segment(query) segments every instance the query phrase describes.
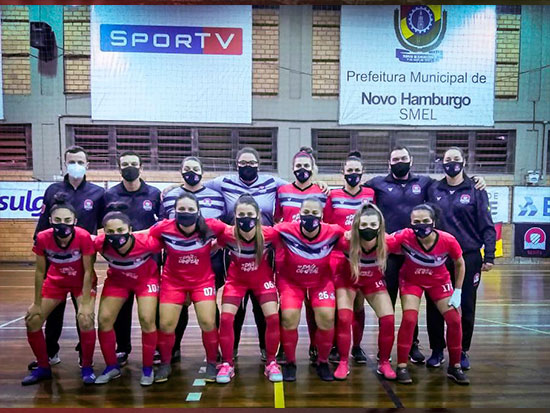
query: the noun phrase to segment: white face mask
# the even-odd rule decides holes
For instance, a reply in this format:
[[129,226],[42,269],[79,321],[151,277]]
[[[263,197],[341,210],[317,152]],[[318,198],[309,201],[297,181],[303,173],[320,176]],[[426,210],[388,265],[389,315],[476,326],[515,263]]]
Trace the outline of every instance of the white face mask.
[[67,164],[67,171],[70,177],[74,179],[82,179],[84,176],[86,172],[86,167],[77,163]]

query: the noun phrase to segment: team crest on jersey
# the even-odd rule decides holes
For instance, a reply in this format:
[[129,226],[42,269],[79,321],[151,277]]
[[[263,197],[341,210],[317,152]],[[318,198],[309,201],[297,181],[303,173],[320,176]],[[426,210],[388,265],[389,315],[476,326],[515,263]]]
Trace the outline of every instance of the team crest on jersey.
[[143,203],[143,209],[146,211],[151,211],[153,207],[153,205],[151,201],[149,200],[144,200]]
[[470,202],[470,195],[466,194],[462,194],[460,198],[460,203],[465,204],[469,204]]
[[86,211],[89,211],[93,209],[94,204],[93,200],[89,199],[86,199],[84,202],[83,206]]
[[212,204],[212,200],[209,198],[205,198],[202,200],[202,204],[205,206],[210,207]]
[[78,256],[80,252],[78,250],[74,250],[72,253],[73,256]]
[[416,184],[415,183],[412,187],[412,193],[415,194],[419,194],[421,193],[421,189],[420,185]]

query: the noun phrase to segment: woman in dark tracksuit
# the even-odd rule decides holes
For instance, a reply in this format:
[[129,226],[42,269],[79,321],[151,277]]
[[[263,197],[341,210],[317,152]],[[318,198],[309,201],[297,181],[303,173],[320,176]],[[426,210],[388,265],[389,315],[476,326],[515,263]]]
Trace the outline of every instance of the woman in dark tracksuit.
[[[428,190],[428,200],[439,210],[442,228],[453,235],[458,241],[462,249],[466,267],[461,298],[463,332],[461,366],[465,371],[470,368],[467,352],[470,348],[474,326],[477,289],[479,285],[482,271],[489,271],[493,266],[495,250],[496,234],[491,216],[487,192],[475,190],[473,181],[464,172],[465,158],[461,149],[453,147],[444,152],[443,165],[446,177],[430,186]],[[437,309],[432,302],[427,302],[427,326],[430,342],[433,353],[427,363],[428,367],[439,367],[443,361],[443,351],[445,347],[443,319]],[[483,259],[480,252],[482,245],[485,251]],[[454,284],[454,275],[451,267],[451,276]]]

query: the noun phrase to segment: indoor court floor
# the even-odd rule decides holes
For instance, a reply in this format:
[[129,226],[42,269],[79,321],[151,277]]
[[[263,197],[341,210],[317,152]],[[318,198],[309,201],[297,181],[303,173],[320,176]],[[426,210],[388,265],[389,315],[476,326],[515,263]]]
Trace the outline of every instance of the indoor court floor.
[[[352,365],[352,371],[347,381],[326,383],[319,380],[307,359],[308,339],[304,316],[301,322],[298,352],[298,379],[296,383],[272,384],[264,377],[257,344],[256,331],[250,310],[246,320],[237,363],[237,375],[229,385],[203,384],[204,351],[194,313],[190,311],[190,325],[183,340],[181,363],[174,368],[169,382],[142,389],[139,384],[141,357],[141,337],[136,313],[133,320],[133,351],[121,378],[103,386],[85,386],[81,383],[75,350],[76,334],[73,307],[68,303],[65,318],[66,326],[60,341],[62,362],[53,368],[54,380],[23,388],[20,383],[33,356],[27,343],[23,317],[33,297],[33,265],[4,265],[0,267],[0,407],[285,407],[438,408],[477,407],[550,407],[550,267],[541,265],[499,265],[489,273],[484,273],[479,291],[475,333],[471,353],[470,386],[459,386],[447,379],[445,368],[428,369],[424,366],[414,366],[410,368],[415,384],[407,386],[379,380],[375,373],[377,322],[373,312],[368,308],[363,346],[370,359],[366,366]],[[427,357],[430,353],[425,326],[424,305],[420,313],[421,347]],[[101,373],[104,363],[97,343],[94,362],[96,374]],[[105,273],[105,266],[99,266],[100,285]],[[401,310],[398,306],[396,321],[399,325]],[[395,368],[396,348],[394,344],[393,359]]]

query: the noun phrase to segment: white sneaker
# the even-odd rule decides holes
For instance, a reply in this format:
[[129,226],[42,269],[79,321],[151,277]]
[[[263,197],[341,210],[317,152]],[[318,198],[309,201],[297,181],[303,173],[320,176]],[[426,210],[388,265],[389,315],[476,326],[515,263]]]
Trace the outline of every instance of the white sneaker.
[[121,372],[119,368],[115,367],[107,367],[100,376],[96,378],[95,383],[96,384],[105,384],[112,380],[120,377],[121,376]]

